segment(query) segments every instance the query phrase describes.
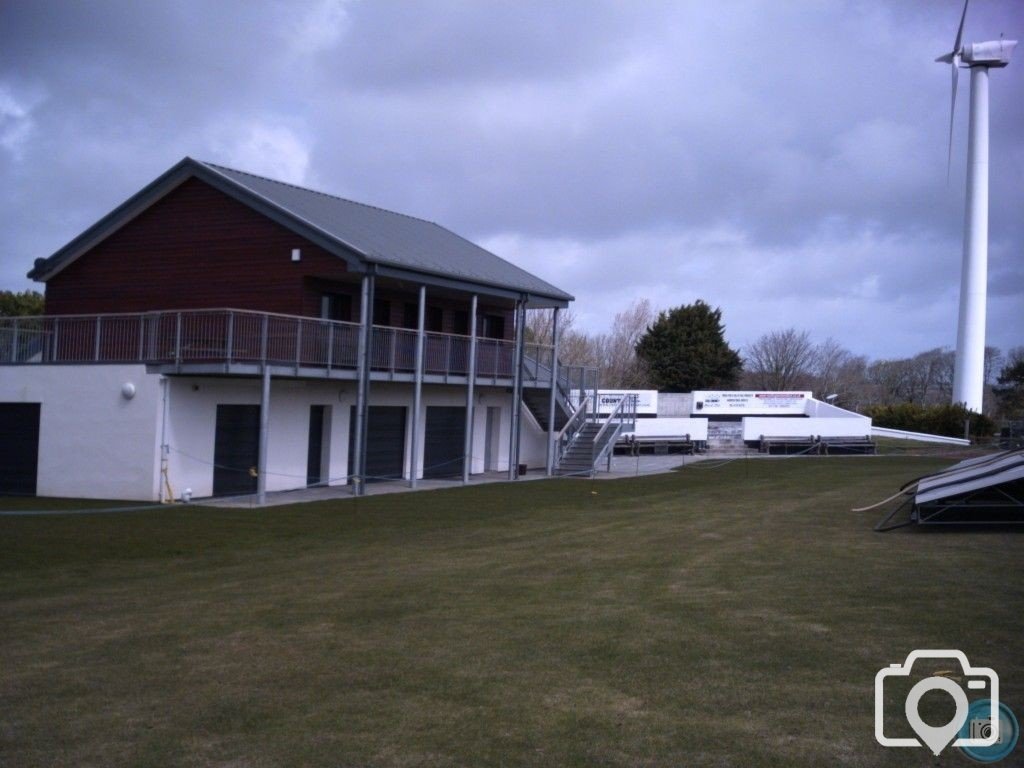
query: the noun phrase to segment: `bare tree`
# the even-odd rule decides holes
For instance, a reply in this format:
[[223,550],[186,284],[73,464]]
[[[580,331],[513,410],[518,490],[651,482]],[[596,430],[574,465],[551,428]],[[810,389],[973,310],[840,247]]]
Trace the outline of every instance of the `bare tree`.
[[1003,357],[1000,349],[996,347],[986,346],[984,350],[984,384],[987,385],[994,383],[996,377],[1002,366],[1003,361]]
[[940,380],[945,379],[945,373],[948,368],[947,350],[943,348],[936,348],[918,354],[906,361],[906,399],[910,402],[927,403],[935,400],[940,390]]
[[858,408],[868,400],[866,381],[867,358],[853,354],[834,339],[830,338],[815,346],[811,366],[811,388],[820,400],[836,394],[836,404],[845,407]]
[[560,334],[559,351],[559,359],[561,363],[569,365],[579,365],[597,367],[600,363],[600,356],[595,344],[593,338],[582,332],[571,329],[564,334]]
[[950,403],[952,397],[955,362],[955,353],[947,348],[942,348],[941,353],[935,361],[934,372],[934,396],[930,400],[936,404]]
[[616,314],[610,333],[599,336],[595,340],[602,369],[601,375],[602,383],[610,388],[636,389],[645,388],[649,382],[646,366],[636,353],[636,346],[640,339],[654,320],[655,314],[647,298],[635,301],[625,310]]
[[747,349],[744,361],[744,369],[757,387],[768,390],[786,390],[805,385],[810,381],[815,357],[815,349],[807,332],[791,328],[781,331],[773,331],[763,335]]
[[[575,328],[575,315],[569,310],[562,310],[559,315],[559,358],[565,364],[599,367],[602,386],[613,388],[644,388],[648,382],[646,370],[636,354],[636,344],[653,320],[655,314],[647,298],[634,301],[626,310],[616,314],[609,333],[590,335]],[[551,344],[553,310],[535,310],[527,313],[526,335],[532,343]]]
[[[554,310],[550,309],[528,310],[526,314],[525,335],[528,343],[545,344],[551,344]],[[563,339],[572,332],[575,324],[575,312],[571,309],[567,308],[559,311],[558,321],[559,333]]]
[[874,360],[868,367],[866,372],[868,381],[872,388],[871,403],[890,404],[908,400],[909,382],[909,365],[906,359]]
[[829,338],[814,348],[813,359],[811,364],[813,377],[813,390],[820,399],[833,394],[838,394],[840,372],[844,364],[853,357],[851,353],[842,347],[835,339]]

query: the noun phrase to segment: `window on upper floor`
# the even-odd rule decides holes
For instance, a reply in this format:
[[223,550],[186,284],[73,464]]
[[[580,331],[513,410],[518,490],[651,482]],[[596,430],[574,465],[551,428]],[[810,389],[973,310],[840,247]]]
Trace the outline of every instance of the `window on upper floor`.
[[432,332],[443,332],[443,308],[435,306],[428,306],[426,309],[426,316],[425,318],[426,330]]
[[322,319],[349,322],[352,320],[352,296],[344,294],[324,294],[321,298],[321,310],[320,315]]
[[409,329],[418,329],[418,303],[406,302],[403,306],[403,320],[402,327]]
[[502,315],[492,314],[483,314],[480,319],[481,328],[480,335],[485,338],[502,339],[505,337],[505,319]]

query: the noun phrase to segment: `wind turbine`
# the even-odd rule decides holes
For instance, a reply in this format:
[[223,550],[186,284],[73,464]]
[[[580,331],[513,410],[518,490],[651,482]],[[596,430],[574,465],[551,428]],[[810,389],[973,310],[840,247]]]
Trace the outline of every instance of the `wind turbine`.
[[963,403],[970,411],[981,412],[984,387],[984,362],[987,284],[989,168],[989,69],[1006,67],[1017,40],[1000,40],[962,45],[963,28],[969,0],[965,0],[964,7],[952,51],[935,60],[951,64],[952,84],[947,179],[952,155],[953,128],[959,67],[970,68],[971,77],[965,225],[957,342],[952,399],[953,404]]

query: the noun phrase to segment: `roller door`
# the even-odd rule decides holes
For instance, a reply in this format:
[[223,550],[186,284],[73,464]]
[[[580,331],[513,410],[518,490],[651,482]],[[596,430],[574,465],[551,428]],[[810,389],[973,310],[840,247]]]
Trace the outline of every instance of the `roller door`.
[[[370,406],[368,416],[366,473],[368,482],[402,478],[404,463],[406,420],[406,408],[401,406]],[[349,474],[354,475],[353,461],[355,453],[353,444],[355,432],[356,410],[354,406],[350,410],[349,447]]]
[[464,438],[466,411],[465,407],[448,407],[435,406],[426,408],[426,423],[424,453],[424,477],[439,478],[456,476],[461,477],[463,470]]

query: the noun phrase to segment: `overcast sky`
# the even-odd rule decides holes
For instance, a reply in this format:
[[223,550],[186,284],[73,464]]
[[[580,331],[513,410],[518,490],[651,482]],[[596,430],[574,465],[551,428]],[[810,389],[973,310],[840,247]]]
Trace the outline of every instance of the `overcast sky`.
[[[575,294],[579,325],[603,331],[616,311],[644,295],[660,308],[701,299],[722,307],[729,341],[742,347],[767,330],[795,326],[873,357],[907,354],[955,342],[961,251],[969,74],[961,73],[951,184],[945,183],[950,70],[932,60],[953,45],[960,0],[600,2],[385,2],[377,0],[298,2],[57,2],[5,0],[0,10],[0,288],[30,289],[24,272],[187,154],[437,221]],[[1024,49],[1009,68],[992,72],[989,343],[1006,348],[1024,341]],[[1018,0],[973,0],[964,39],[1024,38],[1024,4]]]

